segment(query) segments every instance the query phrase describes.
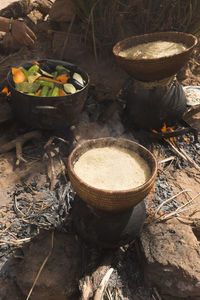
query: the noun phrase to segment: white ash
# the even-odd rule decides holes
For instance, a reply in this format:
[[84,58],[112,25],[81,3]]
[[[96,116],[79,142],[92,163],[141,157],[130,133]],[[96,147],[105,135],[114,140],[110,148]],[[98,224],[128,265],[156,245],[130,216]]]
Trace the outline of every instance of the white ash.
[[198,89],[194,87],[195,88],[184,88],[184,92],[186,96],[187,104],[190,105],[196,105],[200,104],[200,89]]

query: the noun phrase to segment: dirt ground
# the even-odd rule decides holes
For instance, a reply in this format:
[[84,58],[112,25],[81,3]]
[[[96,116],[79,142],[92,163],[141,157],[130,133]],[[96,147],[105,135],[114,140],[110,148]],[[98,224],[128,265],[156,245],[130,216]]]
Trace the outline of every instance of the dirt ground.
[[[78,65],[88,72],[91,81],[90,84],[96,98],[96,102],[88,106],[93,113],[90,119],[85,111],[81,114],[78,124],[72,127],[70,133],[75,136],[73,142],[67,133],[57,132],[42,132],[42,138],[33,140],[24,145],[23,150],[23,155],[27,162],[16,166],[16,154],[15,149],[6,153],[0,154],[0,223],[2,232],[9,229],[16,216],[16,211],[13,210],[13,196],[16,192],[18,186],[26,186],[30,188],[34,180],[36,181],[38,186],[42,186],[48,183],[52,183],[52,166],[50,161],[45,155],[45,143],[53,136],[59,136],[67,140],[72,143],[71,147],[61,144],[57,145],[60,147],[62,161],[56,157],[54,161],[54,176],[57,182],[59,173],[66,173],[66,167],[67,155],[76,144],[86,139],[109,136],[126,137],[134,140],[138,140],[133,132],[127,132],[124,127],[117,113],[117,108],[111,105],[115,100],[120,89],[127,77],[124,71],[117,66],[112,56],[101,58],[97,61],[95,60],[94,53],[83,44],[81,44],[78,38],[72,34],[69,38],[68,44],[69,44],[62,59]],[[162,145],[162,150],[158,151],[161,145],[149,143],[149,146],[159,163],[159,172],[163,177],[167,178],[167,185],[173,188],[173,196],[185,190],[177,199],[178,205],[182,205],[196,197],[192,203],[191,207],[181,215],[186,219],[171,218],[169,222],[179,222],[180,220],[190,224],[193,222],[191,216],[196,219],[200,219],[200,212],[199,208],[200,200],[200,172],[188,163],[185,165],[179,157],[168,147]],[[48,22],[39,20],[36,24],[31,24],[35,30],[38,37],[36,44],[31,48],[20,46],[17,50],[6,55],[0,52],[0,61],[1,69],[0,80],[3,85],[10,66],[15,66],[25,61],[43,58],[58,58],[60,46],[66,33],[62,32],[55,34]],[[179,72],[178,79],[184,85],[200,85],[199,65],[200,61],[199,56],[199,51],[198,48],[186,67]],[[24,133],[33,129],[10,118],[6,122],[0,122],[0,147],[9,141]],[[162,160],[172,155],[175,156],[171,163],[162,163]],[[185,148],[187,145],[187,152],[190,156],[190,146],[192,151],[194,145],[185,143]],[[7,1],[1,0],[0,9],[9,3],[15,1]],[[198,158],[197,162],[200,166],[200,147],[197,154]],[[97,122],[96,115],[101,115],[101,122]],[[40,194],[36,194],[37,199],[40,199]],[[180,166],[176,167],[180,161]],[[168,200],[163,198],[162,201]]]

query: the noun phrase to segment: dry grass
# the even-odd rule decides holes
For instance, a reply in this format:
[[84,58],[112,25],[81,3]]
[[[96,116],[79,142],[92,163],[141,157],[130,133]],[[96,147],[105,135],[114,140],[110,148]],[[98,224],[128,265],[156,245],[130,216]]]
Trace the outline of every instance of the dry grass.
[[116,42],[128,36],[147,33],[159,31],[169,31],[167,30],[187,32],[195,34],[200,34],[200,0],[133,0],[112,0],[108,1],[104,0],[73,0],[77,8],[77,12],[80,18],[85,25],[85,37],[87,41],[92,42],[95,55],[98,55],[98,49],[108,49],[109,51]]

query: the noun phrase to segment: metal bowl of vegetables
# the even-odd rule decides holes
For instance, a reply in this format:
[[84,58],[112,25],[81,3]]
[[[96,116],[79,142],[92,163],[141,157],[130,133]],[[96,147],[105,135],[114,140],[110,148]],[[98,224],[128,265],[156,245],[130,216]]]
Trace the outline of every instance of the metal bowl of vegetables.
[[14,117],[19,120],[35,128],[44,129],[56,129],[68,127],[76,122],[84,106],[88,91],[89,82],[89,78],[88,74],[76,65],[63,61],[47,59],[41,59],[36,62],[28,61],[16,67],[12,67],[8,74],[7,78],[9,89],[11,92],[11,100]]

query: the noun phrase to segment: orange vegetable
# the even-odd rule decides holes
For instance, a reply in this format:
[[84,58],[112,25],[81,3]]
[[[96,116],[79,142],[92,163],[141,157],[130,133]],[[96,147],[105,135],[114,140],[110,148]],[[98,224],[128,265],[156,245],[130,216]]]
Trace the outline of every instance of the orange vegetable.
[[12,68],[13,79],[15,83],[21,83],[27,80],[26,79],[26,78],[22,70],[17,68]]
[[57,75],[56,80],[57,80],[61,82],[63,84],[65,84],[70,77],[68,76],[66,75],[68,74],[63,74],[58,76]]
[[55,82],[61,84],[61,82],[55,79],[50,78],[42,76],[41,75],[40,79],[48,81]]
[[35,61],[34,64],[39,66],[41,64],[39,62]]
[[40,88],[35,95],[36,96],[40,96],[41,90]]
[[63,90],[61,89],[59,89],[59,96],[65,96],[65,94]]

